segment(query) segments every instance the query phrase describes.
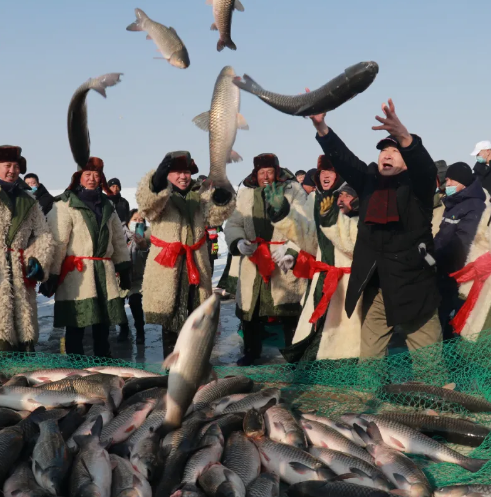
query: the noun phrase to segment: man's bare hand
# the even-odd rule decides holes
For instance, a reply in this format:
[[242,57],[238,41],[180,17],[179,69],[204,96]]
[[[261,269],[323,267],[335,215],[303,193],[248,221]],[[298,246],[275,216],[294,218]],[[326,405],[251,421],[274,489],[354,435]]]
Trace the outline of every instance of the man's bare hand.
[[[319,136],[324,136],[328,134],[329,130],[325,122],[325,119],[326,113],[322,113],[317,115],[309,116],[312,121],[314,126],[318,132]],[[306,87],[306,93],[310,93],[310,89]]]
[[412,142],[412,137],[409,133],[406,127],[402,124],[395,111],[395,107],[392,99],[388,99],[388,105],[384,103],[382,105],[382,110],[385,114],[385,118],[378,116],[374,118],[382,124],[382,125],[372,127],[373,130],[384,130],[396,138],[400,145],[404,148],[408,147]]

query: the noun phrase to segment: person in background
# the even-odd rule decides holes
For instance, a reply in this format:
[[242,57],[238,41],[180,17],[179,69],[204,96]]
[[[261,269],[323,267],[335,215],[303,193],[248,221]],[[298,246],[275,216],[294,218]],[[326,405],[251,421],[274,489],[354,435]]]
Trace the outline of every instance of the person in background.
[[39,183],[39,179],[37,175],[33,173],[29,173],[24,176],[24,181],[31,189],[36,199],[39,203],[45,216],[48,214],[52,207],[53,202],[54,198],[47,190],[44,185]]
[[55,294],[54,319],[54,327],[66,327],[65,345],[67,354],[84,354],[83,338],[86,327],[92,326],[94,356],[111,357],[109,341],[109,325],[127,322],[123,301],[120,297],[116,273],[119,274],[121,289],[131,289],[131,261],[121,223],[112,203],[107,196],[111,193],[107,185],[103,170],[104,164],[100,158],[91,157],[84,167],[73,174],[70,184],[63,194],[55,198],[52,208],[48,215],[48,222],[55,238],[55,250],[49,280],[41,285],[40,292],[48,298]]
[[316,190],[316,184],[314,178],[317,172],[316,168],[309,170],[306,174],[306,175],[302,184],[303,189],[306,191],[307,195],[311,195],[309,194]]
[[295,174],[296,180],[301,184],[303,184],[306,174],[306,171],[302,170],[298,170]]
[[26,172],[26,159],[21,155],[22,149],[16,146],[5,145],[0,147],[0,230],[2,234],[0,245],[0,291],[0,351],[11,351],[34,352],[34,347],[38,340],[39,332],[37,314],[36,292],[35,288],[38,282],[47,280],[54,248],[53,238],[41,209],[31,193],[19,184],[19,174]]
[[433,208],[432,227],[432,233],[434,238],[439,230],[445,208],[443,203],[443,199],[446,195],[445,190],[446,178],[446,174],[448,167],[444,160],[434,162],[437,168],[437,185],[434,196]]
[[[132,263],[132,283],[128,298],[129,305],[134,319],[134,323],[136,331],[136,344],[140,345],[145,343],[145,334],[144,327],[145,325],[141,291],[146,263],[150,246],[150,230],[146,225],[146,221],[140,214],[137,209],[130,210],[127,222],[123,227]],[[128,340],[129,336],[129,327],[127,324],[126,327],[122,328],[118,337],[118,341],[122,342]],[[139,230],[143,227],[143,233]]]
[[477,143],[471,155],[472,156],[476,157],[476,163],[474,167],[474,177],[479,179],[484,189],[491,194],[491,169],[490,165],[491,157],[491,141],[486,140]]
[[442,198],[445,207],[439,230],[435,237],[435,256],[438,273],[438,283],[442,301],[439,307],[439,315],[445,340],[453,337],[453,330],[449,323],[452,314],[460,309],[462,303],[459,299],[457,281],[449,275],[464,267],[472,244],[476,235],[485,207],[486,196],[480,180],[474,177],[470,166],[462,162],[458,162],[449,166],[446,175],[446,196]]
[[121,184],[118,178],[111,178],[107,184],[110,190],[110,194],[109,198],[113,203],[117,212],[118,216],[122,223],[126,223],[130,210],[129,202],[121,196]]
[[359,201],[358,196],[355,190],[346,183],[337,190],[337,199],[336,203],[340,210],[343,214],[349,217],[358,217],[359,213]]

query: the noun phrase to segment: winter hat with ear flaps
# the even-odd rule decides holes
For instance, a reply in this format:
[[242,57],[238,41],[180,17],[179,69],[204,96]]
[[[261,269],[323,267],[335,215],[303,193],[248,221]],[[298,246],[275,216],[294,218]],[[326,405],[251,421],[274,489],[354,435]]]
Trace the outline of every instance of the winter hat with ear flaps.
[[25,174],[27,169],[26,168],[27,166],[26,159],[21,155],[22,151],[22,147],[7,145],[3,145],[5,146],[0,146],[0,162],[15,162],[19,164],[20,173]]
[[101,177],[101,181],[100,185],[102,189],[107,195],[112,196],[113,194],[109,188],[103,171],[104,163],[102,159],[95,157],[90,157],[86,165],[80,170],[74,173],[70,184],[67,190],[73,190],[80,185],[80,179],[83,173],[87,171],[94,171],[99,172]]

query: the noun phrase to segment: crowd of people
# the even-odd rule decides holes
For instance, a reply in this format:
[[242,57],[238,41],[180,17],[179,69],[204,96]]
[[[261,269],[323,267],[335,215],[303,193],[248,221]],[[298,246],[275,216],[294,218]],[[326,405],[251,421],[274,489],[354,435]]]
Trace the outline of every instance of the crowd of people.
[[137,344],[145,343],[145,323],[161,325],[164,358],[173,351],[179,331],[189,314],[211,295],[214,263],[218,256],[218,233],[223,231],[230,255],[218,287],[234,295],[244,339],[244,353],[237,365],[252,366],[261,356],[266,323],[277,322],[283,329],[285,346],[281,351],[287,361],[383,357],[394,335],[404,338],[410,351],[460,335],[467,338],[491,326],[491,250],[488,234],[491,215],[491,141],[479,142],[471,154],[477,162],[473,169],[462,161],[447,166],[445,161],[434,161],[418,135],[410,134],[397,115],[390,99],[373,129],[390,133],[375,144],[379,160],[368,164],[360,160],[325,122],[325,114],[311,117],[322,152],[315,168],[290,172],[273,152],[256,155],[251,169],[238,191],[206,185],[191,155],[188,151],[169,152],[157,168],[148,172],[139,183],[136,196],[138,208],[133,210],[121,195],[121,182],[116,178],[106,181],[103,160],[94,156],[74,175],[64,193],[53,198],[34,173],[29,173],[20,146],[0,146],[0,204],[4,254],[0,259],[0,351],[34,351],[38,336],[36,291],[54,299],[54,326],[66,328],[65,346],[67,354],[84,354],[83,337],[86,328],[91,326],[95,356],[110,357],[109,328],[119,325],[118,341],[128,341],[132,333],[124,307],[127,298],[133,318]]

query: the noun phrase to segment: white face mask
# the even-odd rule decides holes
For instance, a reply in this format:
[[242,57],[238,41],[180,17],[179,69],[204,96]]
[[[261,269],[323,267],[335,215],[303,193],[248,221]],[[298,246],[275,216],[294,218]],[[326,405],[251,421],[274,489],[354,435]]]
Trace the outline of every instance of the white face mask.
[[130,231],[135,232],[137,223],[135,221],[131,221],[128,226]]

